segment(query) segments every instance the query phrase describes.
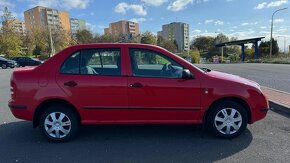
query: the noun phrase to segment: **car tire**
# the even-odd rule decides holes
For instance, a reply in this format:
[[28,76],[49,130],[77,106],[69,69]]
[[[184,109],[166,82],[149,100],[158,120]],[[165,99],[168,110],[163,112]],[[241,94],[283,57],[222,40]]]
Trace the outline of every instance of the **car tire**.
[[53,105],[48,108],[48,109],[44,111],[40,118],[40,129],[44,136],[48,138],[48,140],[55,142],[66,142],[71,140],[76,137],[80,125],[77,115],[73,112],[71,108],[65,105]]
[[224,101],[216,104],[211,108],[208,114],[207,119],[207,125],[211,133],[215,136],[222,138],[230,139],[234,138],[238,136],[246,129],[248,121],[248,115],[245,108],[240,104],[236,102],[232,101]]
[[2,69],[6,69],[7,67],[7,65],[5,64],[3,64],[1,65]]

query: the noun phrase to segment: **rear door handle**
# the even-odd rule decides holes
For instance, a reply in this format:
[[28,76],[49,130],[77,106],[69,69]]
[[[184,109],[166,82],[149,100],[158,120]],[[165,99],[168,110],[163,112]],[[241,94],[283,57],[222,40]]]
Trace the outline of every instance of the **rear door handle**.
[[136,88],[140,88],[145,87],[140,83],[133,83],[135,84],[130,84],[129,87]]
[[78,84],[74,81],[67,81],[69,82],[65,82],[64,85],[64,86],[73,87],[77,86]]

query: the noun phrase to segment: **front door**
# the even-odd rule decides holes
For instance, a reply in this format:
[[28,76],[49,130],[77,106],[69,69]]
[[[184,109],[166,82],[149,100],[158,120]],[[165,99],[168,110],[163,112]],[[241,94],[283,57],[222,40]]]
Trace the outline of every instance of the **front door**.
[[144,49],[129,49],[130,61],[131,61],[132,75],[128,77],[128,87],[129,105],[137,120],[148,120],[153,122],[168,123],[173,122],[177,123],[179,122],[183,123],[188,122],[190,123],[198,119],[200,112],[200,82],[196,79],[181,79],[184,67],[168,57],[160,53]]

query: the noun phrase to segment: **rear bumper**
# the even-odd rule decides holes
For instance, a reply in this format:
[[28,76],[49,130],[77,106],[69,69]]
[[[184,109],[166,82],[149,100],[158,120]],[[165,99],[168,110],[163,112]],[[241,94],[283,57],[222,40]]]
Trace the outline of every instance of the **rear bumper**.
[[12,113],[16,118],[25,120],[32,121],[33,119],[33,114],[29,109],[28,107],[24,105],[20,105],[14,104],[11,102],[10,101],[8,105]]

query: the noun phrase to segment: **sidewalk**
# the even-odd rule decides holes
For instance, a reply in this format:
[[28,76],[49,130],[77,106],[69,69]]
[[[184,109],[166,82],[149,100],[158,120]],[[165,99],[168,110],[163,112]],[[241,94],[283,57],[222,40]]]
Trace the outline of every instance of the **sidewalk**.
[[262,87],[262,91],[265,93],[268,98],[270,102],[270,106],[272,109],[284,112],[290,113],[290,93],[266,87]]

